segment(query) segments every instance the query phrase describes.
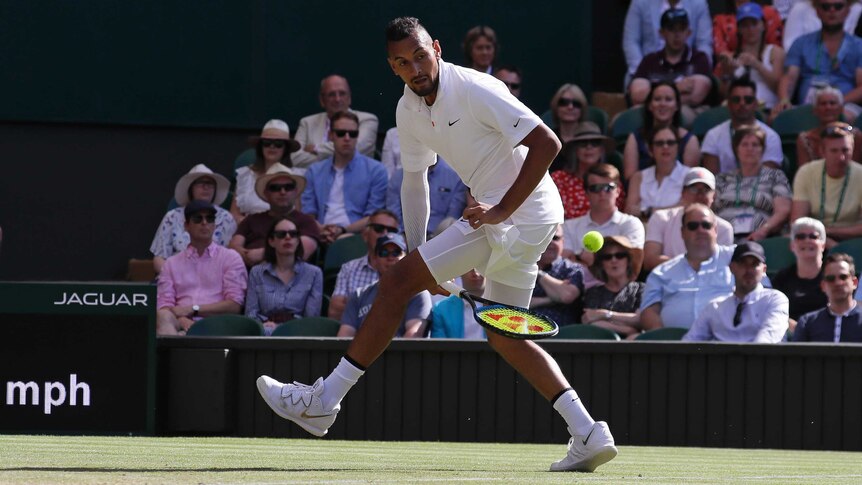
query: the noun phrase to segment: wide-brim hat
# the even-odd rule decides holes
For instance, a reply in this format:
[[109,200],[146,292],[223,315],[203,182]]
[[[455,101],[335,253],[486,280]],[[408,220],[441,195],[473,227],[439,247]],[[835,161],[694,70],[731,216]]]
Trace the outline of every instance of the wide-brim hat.
[[190,202],[189,197],[189,189],[196,179],[203,177],[208,177],[214,179],[217,185],[214,199],[212,202],[219,207],[226,199],[228,195],[230,187],[230,183],[226,177],[214,172],[204,164],[197,164],[189,172],[180,178],[175,187],[175,193],[174,197],[179,206],[185,206]]
[[635,278],[639,275],[642,267],[644,257],[643,250],[635,246],[627,237],[619,235],[612,235],[610,236],[604,236],[604,243],[602,248],[597,253],[593,264],[590,269],[593,274],[598,274],[598,270],[601,269],[601,258],[599,256],[605,248],[612,244],[618,245],[626,249],[629,254],[630,263],[632,272],[632,277]]
[[301,195],[306,185],[306,180],[304,176],[300,175],[294,170],[280,163],[276,163],[269,168],[266,173],[258,178],[255,183],[255,191],[262,200],[266,200],[266,188],[270,181],[276,178],[283,177],[289,177],[293,179],[297,186],[297,193]]
[[300,145],[298,141],[292,139],[290,133],[287,123],[282,120],[276,119],[272,119],[265,124],[259,136],[253,136],[249,138],[249,142],[256,147],[261,138],[270,139],[275,139],[284,140],[286,143],[286,149],[288,153],[296,152],[300,149]]
[[605,152],[613,152],[617,148],[613,139],[603,134],[596,123],[589,121],[583,121],[576,126],[574,133],[574,137],[564,145],[571,145],[569,149],[574,149],[579,141],[600,140],[604,143]]

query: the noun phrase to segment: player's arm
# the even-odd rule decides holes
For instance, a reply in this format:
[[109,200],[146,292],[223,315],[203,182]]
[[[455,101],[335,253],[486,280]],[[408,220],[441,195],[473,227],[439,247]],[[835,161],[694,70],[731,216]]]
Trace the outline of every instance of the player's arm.
[[485,224],[496,224],[508,219],[515,210],[520,207],[523,203],[535,189],[547,171],[551,163],[560,150],[561,144],[556,135],[545,124],[538,124],[519,144],[529,148],[524,163],[515,181],[497,205],[490,207],[480,205],[466,208],[463,216],[470,221],[471,225],[478,226]]
[[409,249],[413,250],[425,242],[427,231],[427,226],[430,215],[429,188],[427,177],[427,168],[417,172],[404,171],[401,192],[401,199],[403,219],[403,223]]

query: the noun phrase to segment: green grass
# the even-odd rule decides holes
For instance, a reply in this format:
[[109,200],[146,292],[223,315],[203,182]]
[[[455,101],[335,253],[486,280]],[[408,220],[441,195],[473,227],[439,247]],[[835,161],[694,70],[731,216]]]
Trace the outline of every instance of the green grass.
[[462,443],[380,442],[222,438],[156,438],[33,436],[0,436],[0,483],[54,483],[58,484],[113,483],[375,483],[572,483],[858,483],[862,482],[862,453],[685,448],[622,447],[618,457],[592,474],[548,473],[547,466],[565,453],[564,445],[529,445]]

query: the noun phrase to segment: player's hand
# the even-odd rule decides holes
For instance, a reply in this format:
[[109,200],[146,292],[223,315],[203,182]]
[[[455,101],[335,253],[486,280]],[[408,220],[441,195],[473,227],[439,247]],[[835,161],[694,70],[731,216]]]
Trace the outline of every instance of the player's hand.
[[510,214],[506,214],[499,206],[484,203],[478,202],[474,205],[466,208],[463,212],[463,218],[467,220],[472,228],[478,228],[486,224],[494,225],[504,221],[508,218]]

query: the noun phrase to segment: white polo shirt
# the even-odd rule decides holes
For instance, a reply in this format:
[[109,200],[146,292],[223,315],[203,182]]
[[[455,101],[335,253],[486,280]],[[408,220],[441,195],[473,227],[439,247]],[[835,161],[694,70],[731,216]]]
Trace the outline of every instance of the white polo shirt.
[[[511,94],[503,83],[492,76],[445,62],[441,60],[439,64],[439,84],[435,103],[430,107],[406,85],[397,108],[396,115],[403,170],[410,172],[420,171],[433,164],[437,153],[453,168],[478,201],[490,204],[497,204],[513,184],[524,162],[528,149],[518,144],[541,123],[540,118]],[[559,223],[563,222],[563,208],[559,193],[547,172],[535,190],[511,216],[513,224],[538,224]]]
[[[737,168],[736,156],[733,152],[731,130],[731,121],[728,120],[710,129],[706,134],[701,149],[702,154],[708,154],[718,157],[720,164],[720,172],[730,172]],[[756,120],[758,125],[766,134],[766,146],[760,163],[768,161],[774,162],[781,166],[784,158],[781,141],[777,133],[760,120]]]

